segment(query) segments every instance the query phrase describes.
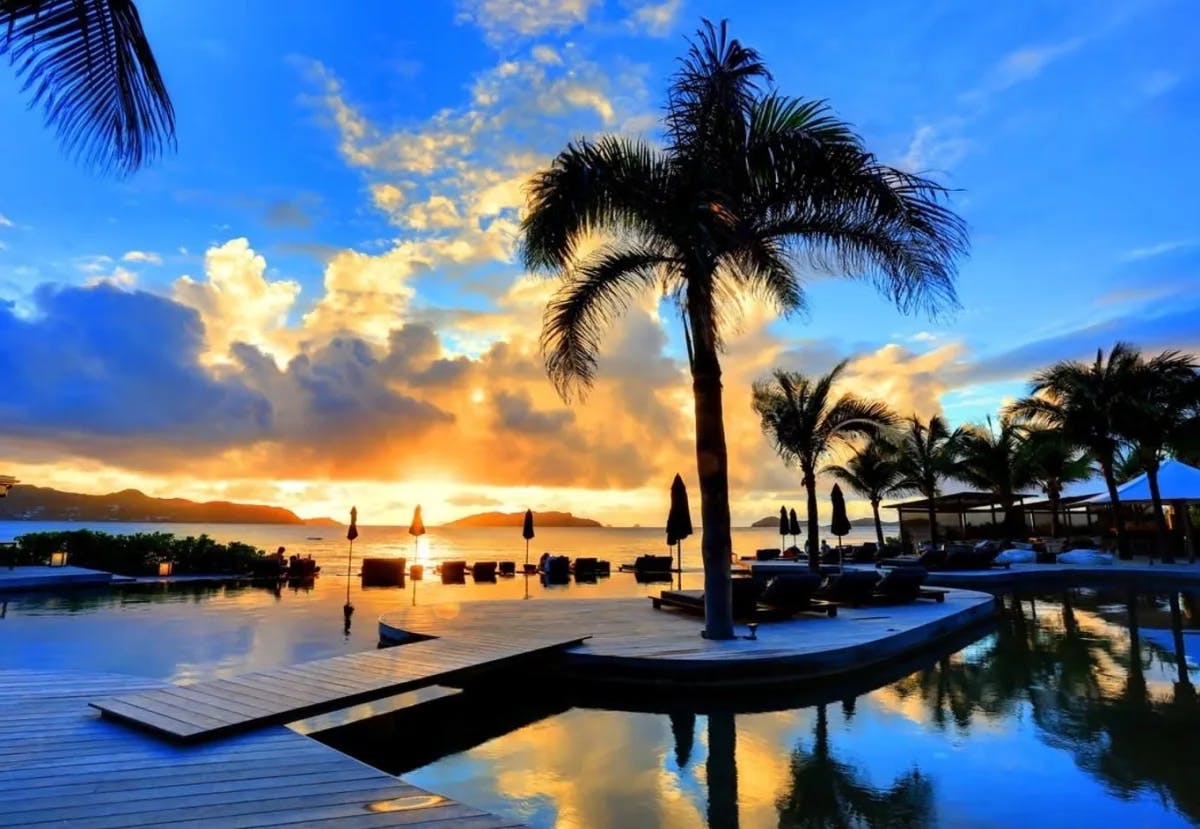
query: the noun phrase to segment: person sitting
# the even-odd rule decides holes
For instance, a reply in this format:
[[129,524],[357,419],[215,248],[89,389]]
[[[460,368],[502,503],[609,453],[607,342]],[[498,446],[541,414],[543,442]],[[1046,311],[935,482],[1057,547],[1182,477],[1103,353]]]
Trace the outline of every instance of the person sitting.
[[822,555],[828,554],[832,550],[826,539],[822,539],[821,544],[821,551]]

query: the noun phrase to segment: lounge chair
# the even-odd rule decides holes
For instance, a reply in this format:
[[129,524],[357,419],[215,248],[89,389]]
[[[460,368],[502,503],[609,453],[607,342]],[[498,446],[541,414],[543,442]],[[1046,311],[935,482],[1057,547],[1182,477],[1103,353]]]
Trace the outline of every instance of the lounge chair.
[[[787,619],[803,612],[817,612],[829,616],[836,616],[836,606],[811,598],[819,580],[818,576],[807,574],[791,574],[773,578],[765,585],[752,578],[734,578],[731,582],[732,614],[739,621],[766,621]],[[697,590],[668,590],[651,599],[655,608],[672,607],[701,617],[704,613],[704,592]]]
[[542,576],[545,583],[550,584],[565,584],[569,581],[570,573],[570,559],[566,556],[550,556],[547,560]]
[[623,572],[632,572],[636,575],[639,582],[663,581],[669,580],[674,563],[672,556],[642,555],[637,558],[633,564],[623,564],[618,568]]
[[445,561],[441,564],[440,573],[442,584],[464,584],[467,562],[460,560],[452,560],[450,561]]
[[943,602],[948,591],[935,588],[923,588],[922,585],[927,575],[927,570],[919,567],[898,567],[885,572],[876,585],[871,597],[871,602],[875,604],[901,604],[910,603],[920,598],[932,599],[937,602]]
[[515,576],[516,570],[516,563],[513,561],[500,561],[498,567],[498,575],[502,577],[511,577]]
[[402,558],[363,558],[361,564],[361,584],[365,587],[385,587],[398,586],[403,587],[405,583],[406,559]]
[[837,603],[841,605],[858,606],[870,603],[881,576],[876,571],[845,570],[841,572],[828,575],[814,594],[816,598]]
[[473,579],[477,582],[495,582],[497,578],[497,563],[492,561],[474,563],[472,567],[472,573]]
[[611,572],[610,562],[607,560],[597,560],[596,565],[596,575],[599,577],[604,577],[606,578],[610,576]]
[[577,582],[595,582],[597,577],[597,560],[593,557],[580,557],[575,560],[573,567],[573,574]]

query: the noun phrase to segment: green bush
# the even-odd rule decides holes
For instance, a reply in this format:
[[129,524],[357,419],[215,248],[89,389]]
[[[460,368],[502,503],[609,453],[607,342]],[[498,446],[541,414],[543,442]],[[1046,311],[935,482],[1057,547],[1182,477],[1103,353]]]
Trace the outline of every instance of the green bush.
[[127,535],[116,535],[90,530],[30,533],[17,537],[16,564],[46,564],[55,550],[66,550],[71,565],[132,576],[157,574],[159,562],[174,561],[173,573],[178,574],[241,574],[250,572],[264,555],[263,551],[241,542],[219,543],[206,535],[179,538],[169,533],[139,533]]

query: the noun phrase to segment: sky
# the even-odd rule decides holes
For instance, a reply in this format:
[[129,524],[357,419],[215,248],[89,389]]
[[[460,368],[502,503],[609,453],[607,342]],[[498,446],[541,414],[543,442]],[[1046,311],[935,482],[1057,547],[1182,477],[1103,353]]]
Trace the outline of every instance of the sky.
[[[668,78],[702,18],[730,18],[731,33],[763,54],[781,93],[828,101],[883,161],[947,183],[972,239],[958,279],[961,309],[937,318],[902,315],[863,281],[802,272],[809,310],[784,320],[748,304],[723,358],[733,520],[741,525],[803,499],[798,473],[777,461],[750,408],[750,384],[776,367],[813,374],[849,359],[843,389],[889,401],[901,414],[942,412],[954,423],[979,422],[1027,389],[1029,375],[1056,360],[1084,358],[1122,338],[1147,350],[1200,348],[1200,169],[1192,158],[1200,130],[1200,8],[1191,0],[995,3],[889,0],[837,4],[679,0],[432,0],[426,3],[295,0],[284,17],[273,3],[141,1],[138,6],[177,111],[177,150],[126,179],[100,175],[67,159],[10,72],[0,72],[0,325],[0,470],[29,483],[91,493],[135,487],[154,495],[281,504],[303,515],[342,517],[356,503],[363,524],[405,523],[419,501],[430,524],[484,509],[565,509],[615,525],[662,522],[674,473],[682,472],[698,512],[690,393],[677,312],[648,295],[610,330],[591,395],[567,406],[546,379],[536,341],[553,280],[524,273],[515,254],[525,181],[574,138],[619,132],[657,140]],[[849,500],[851,516],[869,512],[863,501]]]

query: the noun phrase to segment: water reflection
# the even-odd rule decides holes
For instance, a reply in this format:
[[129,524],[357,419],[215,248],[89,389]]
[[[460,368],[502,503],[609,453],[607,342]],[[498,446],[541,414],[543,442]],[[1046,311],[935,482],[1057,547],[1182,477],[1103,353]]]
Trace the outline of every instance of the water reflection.
[[[876,689],[777,689],[725,707],[689,690],[666,700],[663,695],[555,688],[549,692],[565,709],[498,736],[494,729],[474,745],[459,723],[458,744],[449,755],[404,773],[413,782],[538,826],[705,825],[712,827],[822,827],[1124,823],[1132,825],[1187,825],[1200,820],[1200,794],[1192,785],[1200,765],[1179,737],[1197,733],[1200,717],[1187,661],[1187,598],[1080,592],[1050,596],[1007,597],[996,630],[971,643],[925,659],[925,663]],[[580,753],[606,758],[603,764],[581,762]],[[391,740],[392,765],[405,744]],[[619,810],[600,805],[614,799],[624,802]],[[527,696],[540,686],[537,680],[523,686]]]

